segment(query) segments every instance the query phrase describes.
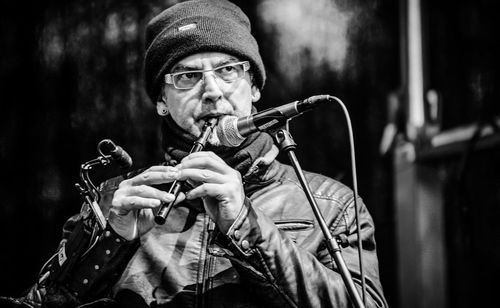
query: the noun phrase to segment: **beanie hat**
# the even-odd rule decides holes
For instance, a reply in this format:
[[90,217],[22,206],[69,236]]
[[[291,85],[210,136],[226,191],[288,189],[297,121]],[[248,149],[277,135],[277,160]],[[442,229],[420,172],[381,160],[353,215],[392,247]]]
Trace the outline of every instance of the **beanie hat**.
[[226,0],[194,0],[179,3],[165,10],[150,21],[146,29],[146,47],[144,64],[146,88],[147,93],[152,101],[156,102],[164,80],[164,76],[177,62],[190,55],[200,52],[222,52],[237,57],[241,60],[250,62],[255,84],[259,89],[263,88],[265,81],[265,71],[256,40],[252,35],[249,19],[238,6]]

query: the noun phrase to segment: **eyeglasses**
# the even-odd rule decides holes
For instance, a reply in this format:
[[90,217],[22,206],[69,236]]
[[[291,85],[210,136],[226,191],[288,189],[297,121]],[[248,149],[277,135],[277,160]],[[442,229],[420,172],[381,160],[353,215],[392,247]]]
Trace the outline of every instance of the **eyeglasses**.
[[249,61],[244,61],[242,62],[232,63],[220,66],[212,69],[204,70],[198,70],[186,71],[174,73],[166,74],[165,77],[165,83],[169,84],[173,84],[176,89],[190,89],[194,87],[200,80],[204,79],[204,73],[213,71],[216,77],[223,81],[227,83],[231,83],[236,81],[244,77],[246,71],[248,71],[250,67]]

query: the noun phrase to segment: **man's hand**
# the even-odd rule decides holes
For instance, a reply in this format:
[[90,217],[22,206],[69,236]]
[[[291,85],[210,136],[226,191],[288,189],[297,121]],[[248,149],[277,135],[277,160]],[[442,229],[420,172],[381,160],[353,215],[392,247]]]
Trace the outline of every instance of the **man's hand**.
[[[137,238],[151,230],[154,226],[154,218],[153,209],[159,207],[162,201],[167,203],[173,200],[174,196],[151,186],[171,182],[177,178],[179,174],[175,167],[167,166],[153,166],[139,175],[121,182],[112,199],[108,222],[119,235],[128,240]],[[181,192],[177,201],[180,202],[185,198]]]
[[180,164],[176,166],[178,172],[178,179],[187,181],[196,187],[185,194],[187,199],[201,198],[204,202],[205,210],[216,223],[222,232],[227,232],[241,210],[245,196],[242,181],[241,174],[237,171],[226,164],[222,159],[212,152],[197,152],[189,155],[182,160]]

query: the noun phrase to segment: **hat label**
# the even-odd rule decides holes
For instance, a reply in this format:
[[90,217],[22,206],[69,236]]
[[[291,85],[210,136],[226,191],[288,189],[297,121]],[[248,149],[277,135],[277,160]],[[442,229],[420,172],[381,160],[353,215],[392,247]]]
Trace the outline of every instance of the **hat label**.
[[197,27],[196,23],[192,23],[192,24],[185,25],[178,28],[178,31],[185,31],[195,29]]

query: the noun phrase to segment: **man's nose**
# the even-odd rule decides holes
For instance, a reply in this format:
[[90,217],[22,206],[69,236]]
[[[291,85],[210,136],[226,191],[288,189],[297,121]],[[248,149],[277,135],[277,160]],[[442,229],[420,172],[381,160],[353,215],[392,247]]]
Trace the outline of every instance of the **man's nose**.
[[221,89],[218,84],[216,78],[217,78],[213,72],[207,72],[204,74],[203,83],[203,88],[202,101],[205,102],[215,102],[221,98],[223,94]]

